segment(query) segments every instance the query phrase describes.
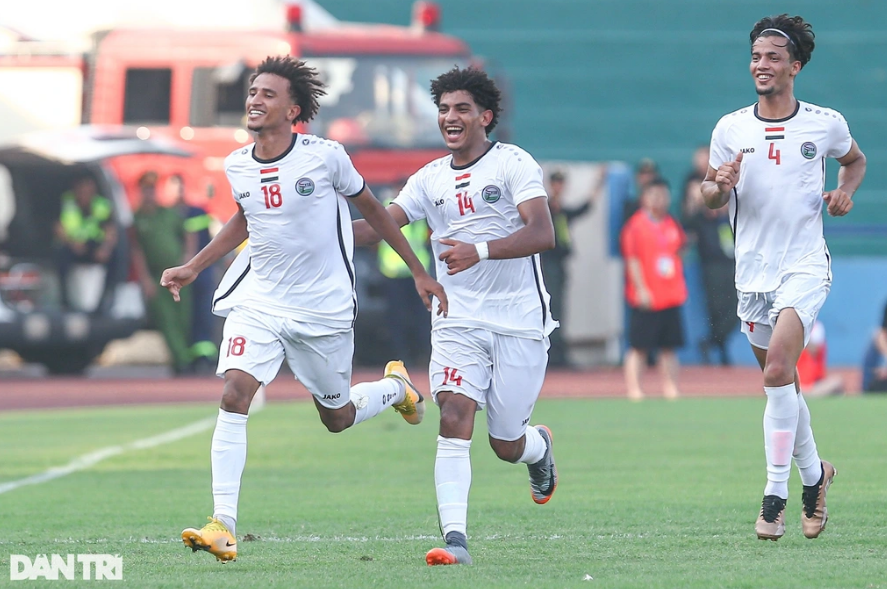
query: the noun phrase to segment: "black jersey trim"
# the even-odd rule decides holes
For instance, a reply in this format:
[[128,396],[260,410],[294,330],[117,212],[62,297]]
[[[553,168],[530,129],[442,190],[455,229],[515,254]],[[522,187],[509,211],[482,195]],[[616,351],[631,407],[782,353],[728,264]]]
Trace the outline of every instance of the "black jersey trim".
[[486,151],[474,160],[466,164],[459,166],[455,165],[451,160],[450,166],[452,170],[463,170],[469,168],[474,165],[478,162],[494,148],[498,141],[493,141],[490,145]]
[[277,162],[286,157],[294,148],[296,144],[298,135],[297,133],[293,133],[291,143],[289,147],[279,156],[275,158],[271,159],[261,159],[255,155],[255,150],[256,146],[254,144],[251,154],[252,158],[257,162],[263,164],[268,164]]
[[350,199],[358,196],[365,190],[366,186],[366,182],[364,179],[361,189],[355,193],[351,195],[345,195],[345,197]]
[[544,297],[540,280],[541,268],[537,264],[536,253],[531,257],[531,261],[533,268],[534,278],[540,302],[542,317],[542,327],[544,332],[547,315]]
[[231,287],[223,294],[213,301],[212,305],[212,309],[215,309],[216,305],[223,300],[232,294],[234,291],[245,278],[251,269],[251,262],[249,262],[241,274],[235,281]]
[[353,328],[356,321],[358,310],[358,306],[356,294],[356,287],[355,276],[352,270],[348,257],[342,230],[342,225],[341,210],[337,205],[337,233],[338,241],[344,264],[348,273],[352,289],[353,312],[352,327]]
[[738,191],[734,185],[733,192],[735,203],[734,214],[732,222],[732,226],[734,241],[734,260],[735,257],[737,238],[738,217],[739,209],[739,204]]
[[796,116],[799,111],[800,107],[800,101],[796,99],[796,106],[793,112],[788,116],[784,118],[778,119],[770,119],[762,117],[758,114],[758,102],[754,106],[754,116],[758,119],[763,122],[770,123],[779,123],[787,121]]

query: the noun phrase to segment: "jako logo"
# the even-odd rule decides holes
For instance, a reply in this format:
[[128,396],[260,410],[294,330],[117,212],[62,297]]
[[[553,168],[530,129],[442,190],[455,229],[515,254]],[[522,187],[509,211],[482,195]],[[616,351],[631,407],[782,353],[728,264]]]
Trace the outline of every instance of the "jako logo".
[[10,555],[10,580],[14,581],[23,580],[36,580],[42,578],[48,580],[59,580],[60,577],[69,580],[74,580],[76,576],[76,563],[80,563],[82,573],[80,577],[84,580],[123,580],[123,560],[120,555],[100,554],[69,554],[64,556],[57,554],[47,555],[38,553],[33,562],[27,555]]

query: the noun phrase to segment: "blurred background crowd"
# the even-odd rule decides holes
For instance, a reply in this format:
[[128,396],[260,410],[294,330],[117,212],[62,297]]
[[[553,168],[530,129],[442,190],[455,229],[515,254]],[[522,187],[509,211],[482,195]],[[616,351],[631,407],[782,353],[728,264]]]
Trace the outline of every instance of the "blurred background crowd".
[[[226,154],[251,141],[241,122],[249,72],[265,55],[288,52],[304,57],[324,74],[329,90],[318,118],[305,130],[343,142],[379,199],[390,200],[411,172],[443,153],[427,81],[454,64],[477,63],[493,73],[506,94],[505,112],[494,139],[517,142],[543,164],[557,246],[543,255],[543,272],[561,328],[552,336],[551,367],[566,370],[625,364],[628,395],[640,396],[637,375],[648,365],[660,364],[666,394],[678,395],[678,364],[749,365],[755,363],[735,317],[731,225],[726,209],[711,211],[702,204],[699,185],[708,167],[708,137],[719,117],[756,100],[748,72],[748,30],[774,7],[760,0],[715,7],[701,1],[481,0],[439,2],[331,0],[292,2],[158,2],[149,15],[137,7],[95,0],[58,6],[51,23],[21,5],[0,16],[0,365],[7,370],[34,364],[52,373],[77,373],[104,362],[162,362],[176,375],[212,374],[218,352],[220,320],[211,314],[211,301],[222,267],[204,273],[178,306],[158,285],[161,269],[181,263],[206,244],[234,209],[220,164]],[[795,89],[801,99],[841,110],[868,159],[868,173],[849,217],[824,220],[836,278],[802,365],[803,376],[824,395],[840,392],[849,385],[828,372],[827,365],[857,367],[862,379],[849,387],[887,390],[887,108],[887,5],[809,0],[785,2],[780,11],[796,11],[813,24],[819,46]],[[430,321],[397,254],[385,247],[355,252],[360,313],[356,325],[356,363],[373,366],[397,356],[414,365],[428,362]],[[673,222],[677,245],[665,252],[673,261],[673,281],[646,292],[632,278],[648,261],[638,254],[644,216]],[[631,309],[673,309],[681,338],[629,347]],[[404,229],[422,261],[431,268],[427,229],[415,224]],[[835,186],[835,168],[828,167],[827,187]]]

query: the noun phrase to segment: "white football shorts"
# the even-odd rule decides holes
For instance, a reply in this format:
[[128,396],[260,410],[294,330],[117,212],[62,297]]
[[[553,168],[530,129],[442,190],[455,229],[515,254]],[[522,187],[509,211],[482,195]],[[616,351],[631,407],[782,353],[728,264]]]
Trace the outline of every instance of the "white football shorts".
[[291,319],[265,314],[255,310],[238,306],[232,310],[225,321],[217,373],[221,377],[227,370],[236,369],[248,373],[261,383],[267,385],[276,377],[285,357],[293,374],[323,406],[332,409],[340,408],[350,401],[350,392],[354,343],[352,330],[316,336],[317,327]]
[[523,436],[542,387],[547,366],[549,339],[536,340],[498,334],[482,329],[452,327],[432,330],[432,351],[430,365],[430,376],[432,396],[437,404],[437,394],[443,390],[467,396],[476,402],[479,410],[486,408],[489,434],[494,438],[506,441],[515,441]]
[[741,323],[741,329],[753,346],[760,349],[767,350],[779,313],[784,309],[791,308],[795,310],[802,322],[804,329],[804,346],[809,342],[811,331],[817,316],[825,301],[830,290],[830,282],[821,277],[808,274],[788,274],[776,291],[764,293],[754,293],[738,292],[738,304],[737,313]]

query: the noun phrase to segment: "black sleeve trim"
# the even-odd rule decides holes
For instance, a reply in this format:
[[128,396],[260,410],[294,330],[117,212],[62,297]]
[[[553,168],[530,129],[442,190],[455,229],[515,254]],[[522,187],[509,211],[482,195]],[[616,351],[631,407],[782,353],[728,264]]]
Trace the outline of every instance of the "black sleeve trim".
[[347,199],[348,198],[354,198],[360,195],[366,188],[366,182],[364,179],[361,189],[357,192],[351,195],[345,195]]

